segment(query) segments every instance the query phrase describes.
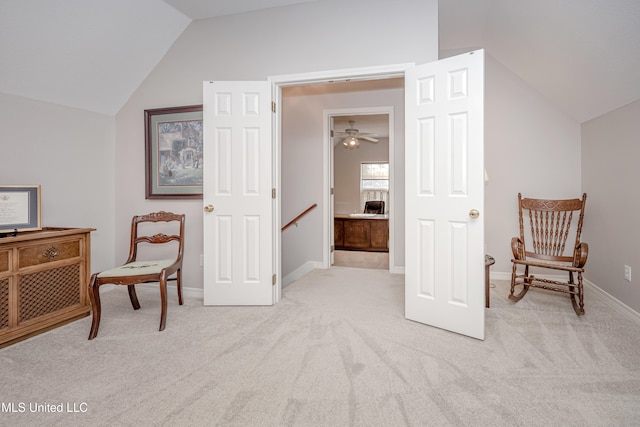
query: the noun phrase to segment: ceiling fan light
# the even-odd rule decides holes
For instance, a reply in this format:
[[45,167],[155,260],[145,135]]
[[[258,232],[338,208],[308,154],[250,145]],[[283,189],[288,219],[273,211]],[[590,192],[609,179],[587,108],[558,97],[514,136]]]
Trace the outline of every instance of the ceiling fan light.
[[352,136],[353,137],[348,138],[343,141],[343,145],[348,149],[358,149],[359,147],[359,143],[358,139]]

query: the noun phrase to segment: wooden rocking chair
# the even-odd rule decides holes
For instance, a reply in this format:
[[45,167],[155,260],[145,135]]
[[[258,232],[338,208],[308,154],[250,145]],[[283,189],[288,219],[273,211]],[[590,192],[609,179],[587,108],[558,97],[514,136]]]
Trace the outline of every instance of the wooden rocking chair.
[[[580,241],[586,200],[586,192],[581,199],[551,200],[523,198],[518,194],[520,238],[512,238],[511,245],[514,258],[513,259],[511,286],[509,298],[514,301],[518,301],[526,294],[530,287],[535,287],[569,294],[575,312],[579,315],[584,315],[583,281],[582,276],[588,255],[588,244]],[[529,273],[530,267],[558,270],[568,273],[568,281],[563,281],[537,277]],[[523,212],[529,217],[530,230],[526,246]],[[519,265],[525,268],[522,274],[517,273]],[[565,255],[565,245],[568,239],[570,245]],[[523,286],[519,293],[515,294],[515,289],[519,286]],[[575,244],[569,237],[575,235]]]

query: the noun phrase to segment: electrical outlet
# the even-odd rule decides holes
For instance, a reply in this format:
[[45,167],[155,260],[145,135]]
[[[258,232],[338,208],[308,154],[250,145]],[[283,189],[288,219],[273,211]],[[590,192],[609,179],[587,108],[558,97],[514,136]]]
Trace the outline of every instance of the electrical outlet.
[[627,265],[625,265],[624,268],[624,277],[627,281],[631,282],[631,267]]

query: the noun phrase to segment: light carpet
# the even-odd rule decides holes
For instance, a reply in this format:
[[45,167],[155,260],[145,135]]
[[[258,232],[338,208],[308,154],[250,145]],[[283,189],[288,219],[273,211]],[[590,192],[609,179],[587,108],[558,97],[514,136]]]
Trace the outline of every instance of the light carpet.
[[360,268],[368,268],[389,270],[389,252],[376,252],[352,251],[334,250],[334,261],[333,265],[336,266]]
[[[217,426],[626,426],[640,424],[640,326],[586,293],[586,316],[576,316],[566,296],[535,289],[515,305],[507,299],[508,283],[499,281],[491,291],[491,308],[486,310],[486,341],[476,340],[403,319],[404,276],[392,275],[385,271],[337,267],[327,270],[315,270],[284,289],[282,301],[273,307],[204,307],[201,300],[187,298],[183,307],[170,298],[166,330],[158,333],[159,299],[157,289],[138,291],[142,310],[132,310],[124,287],[102,293],[103,308],[101,329],[96,339],[89,341],[90,316],[0,351],[1,401],[0,426],[118,426],[122,425]],[[36,411],[48,407],[61,408],[64,412]]]

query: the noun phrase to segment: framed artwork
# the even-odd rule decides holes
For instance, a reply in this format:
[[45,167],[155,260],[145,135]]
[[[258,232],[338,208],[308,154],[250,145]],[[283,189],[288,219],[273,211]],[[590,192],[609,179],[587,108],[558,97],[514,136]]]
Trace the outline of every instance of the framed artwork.
[[203,171],[203,120],[202,105],[191,105],[193,106],[174,107],[145,110],[146,172],[146,199],[202,199]]
[[41,230],[41,189],[39,185],[0,185],[0,233],[7,233],[20,231]]

